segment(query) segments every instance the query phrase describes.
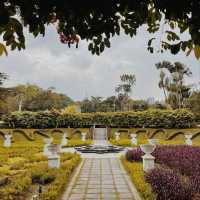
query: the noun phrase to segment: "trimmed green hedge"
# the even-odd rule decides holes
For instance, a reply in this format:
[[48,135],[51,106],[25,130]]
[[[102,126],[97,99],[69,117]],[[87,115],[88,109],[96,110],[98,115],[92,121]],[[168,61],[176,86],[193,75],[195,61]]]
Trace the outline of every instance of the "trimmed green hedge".
[[76,127],[84,127],[91,126],[94,124],[102,125],[112,127],[132,127],[139,128],[143,127],[148,128],[188,128],[192,126],[194,122],[194,115],[189,111],[184,109],[178,110],[159,110],[151,110],[136,112],[121,112],[99,113],[84,113],[68,114],[64,114],[52,112],[15,112],[9,115],[4,117],[4,121],[8,124],[9,127],[16,128],[55,128]]

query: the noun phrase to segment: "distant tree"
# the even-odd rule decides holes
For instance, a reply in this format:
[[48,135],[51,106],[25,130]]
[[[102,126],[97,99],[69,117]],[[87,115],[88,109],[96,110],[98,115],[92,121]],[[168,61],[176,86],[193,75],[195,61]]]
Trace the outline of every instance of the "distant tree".
[[[124,74],[120,76],[121,83],[115,88],[115,90],[118,94],[118,98],[120,99],[121,105],[121,110],[125,110],[125,106],[128,102],[129,98],[130,93],[131,94],[133,86],[134,86],[136,82],[136,78],[134,74]],[[129,103],[128,105],[128,111],[129,109]]]
[[197,120],[200,121],[200,91],[198,90],[193,92],[192,92],[191,96],[187,99],[187,108],[191,110],[194,114],[195,115]]
[[140,111],[147,110],[149,106],[148,105],[147,101],[143,100],[132,100],[131,103],[131,110],[136,111]]
[[62,114],[71,113],[77,113],[77,105],[70,105],[66,107],[67,108],[62,109]]
[[187,67],[183,64],[179,62],[176,62],[173,64],[167,61],[162,61],[164,62],[157,63],[156,66],[157,69],[160,70],[160,80],[158,84],[159,88],[161,88],[163,91],[165,98],[166,103],[170,104],[172,108],[183,108],[185,99],[187,99],[190,95],[191,86],[185,84],[185,78],[190,76],[193,74],[192,73],[188,67]]
[[38,111],[41,110],[49,110],[54,108],[56,109],[60,109],[64,108],[74,102],[73,101],[73,100],[67,96],[63,94],[60,94],[54,91],[53,92],[53,88],[50,88],[46,90],[41,88],[40,87],[36,85],[27,84],[25,85],[19,85],[15,87],[11,88],[9,88],[12,92],[7,95],[5,99],[6,104],[4,104],[4,113],[10,112],[18,110]]

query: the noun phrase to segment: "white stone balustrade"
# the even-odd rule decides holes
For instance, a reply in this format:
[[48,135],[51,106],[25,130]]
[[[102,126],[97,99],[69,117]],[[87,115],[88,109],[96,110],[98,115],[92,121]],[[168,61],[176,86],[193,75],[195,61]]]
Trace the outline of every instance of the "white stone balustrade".
[[86,137],[87,133],[83,132],[82,131],[81,136],[82,141],[86,141]]
[[12,135],[7,134],[3,137],[5,137],[4,141],[4,145],[3,146],[8,148],[11,147],[11,143],[12,145],[11,141]]
[[155,145],[147,144],[142,144],[144,145],[140,145],[141,150],[146,154],[143,157],[142,155],[143,161],[143,169],[146,173],[147,172],[151,170],[154,169],[155,165],[155,157],[154,157],[150,154],[155,150],[156,146]]
[[133,145],[137,145],[137,136],[138,135],[134,134],[129,135],[131,136],[131,144]]
[[185,136],[185,143],[188,145],[192,146],[193,142],[192,141],[192,135],[190,134],[186,135]]
[[115,132],[115,139],[116,141],[120,140],[120,132]]
[[53,138],[46,138],[44,139],[45,145],[44,146],[43,153],[46,157],[47,156],[50,154],[48,148],[49,144],[50,146],[53,140]]

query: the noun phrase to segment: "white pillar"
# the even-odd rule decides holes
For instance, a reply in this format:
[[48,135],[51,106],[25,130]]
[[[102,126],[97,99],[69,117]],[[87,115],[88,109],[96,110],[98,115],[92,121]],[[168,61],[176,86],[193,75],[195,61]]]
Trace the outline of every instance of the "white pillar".
[[48,167],[51,168],[60,168],[60,155],[58,155],[59,149],[59,145],[50,144],[48,147],[49,154],[47,155],[48,159]]
[[131,134],[131,144],[133,145],[137,145],[137,137],[136,139],[137,135],[135,134]]
[[47,156],[50,154],[48,148],[51,143],[52,143],[53,139],[51,138],[45,138],[44,141],[45,143],[43,151],[43,154]]
[[66,139],[67,135],[65,132],[62,137],[61,144],[61,146],[66,146],[68,142],[68,141],[67,137]]
[[193,142],[192,144],[192,135],[190,134],[186,135],[185,136],[186,140],[185,141],[186,144],[192,146]]
[[155,149],[155,145],[147,144],[143,144],[145,145],[140,145],[141,150],[146,154],[143,157],[142,155],[143,161],[143,169],[146,173],[147,172],[151,170],[154,169],[155,165],[155,156],[154,158],[151,154],[154,150]]
[[48,167],[51,168],[60,168],[60,156],[58,155],[49,155],[48,158]]
[[4,145],[3,146],[8,148],[11,147],[11,141],[12,135],[10,135],[6,134],[5,137],[4,141]]
[[82,139],[81,137],[82,141],[86,141],[86,137],[87,133],[83,132],[81,133]]
[[118,140],[116,141],[120,140],[120,132],[115,132],[115,140]]

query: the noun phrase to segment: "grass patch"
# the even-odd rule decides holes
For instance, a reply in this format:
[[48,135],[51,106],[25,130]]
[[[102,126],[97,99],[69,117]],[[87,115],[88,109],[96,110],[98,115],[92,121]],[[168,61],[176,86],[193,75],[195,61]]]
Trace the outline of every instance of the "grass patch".
[[65,148],[66,147],[73,147],[84,146],[88,146],[92,144],[92,140],[89,140],[83,141],[79,139],[70,139],[72,140],[68,140],[68,144],[66,146],[62,146]]
[[142,168],[142,163],[136,162],[130,163],[132,162],[127,161],[124,157],[121,157],[121,162],[122,160],[123,165],[130,176],[132,181],[139,193],[141,198],[144,200],[155,200],[156,198],[156,196],[152,191],[151,185],[145,182],[143,169]]

